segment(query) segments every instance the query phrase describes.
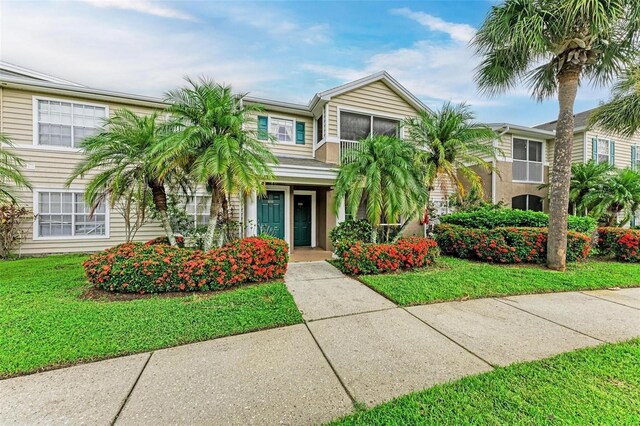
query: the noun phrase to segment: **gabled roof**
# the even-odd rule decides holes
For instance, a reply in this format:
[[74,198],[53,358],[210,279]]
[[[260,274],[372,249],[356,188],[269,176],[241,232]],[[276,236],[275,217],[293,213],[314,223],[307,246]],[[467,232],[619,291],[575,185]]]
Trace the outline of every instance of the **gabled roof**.
[[555,138],[555,132],[549,130],[526,126],[509,123],[487,123],[487,126],[498,132],[527,134],[530,135],[541,136],[545,138]]
[[[586,128],[590,114],[595,110],[591,109],[575,114],[574,115],[574,130],[580,130]],[[553,121],[534,126],[536,128],[546,130],[555,131],[557,123],[557,119]]]
[[411,105],[417,110],[425,110],[429,111],[429,108],[390,75],[385,71],[380,71],[370,75],[318,93],[313,97],[309,105],[309,109],[313,109],[319,100],[328,100],[335,96],[342,94],[378,81],[382,81],[388,85],[393,91]]
[[46,74],[33,70],[6,62],[0,60],[0,78],[8,77],[14,79],[18,79],[41,81],[58,84],[80,87],[84,87],[83,85]]

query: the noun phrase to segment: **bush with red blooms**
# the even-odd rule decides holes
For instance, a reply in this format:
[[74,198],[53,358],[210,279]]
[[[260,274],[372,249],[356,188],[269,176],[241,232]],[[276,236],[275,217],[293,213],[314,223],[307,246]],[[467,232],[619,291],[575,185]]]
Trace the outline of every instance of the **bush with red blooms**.
[[627,262],[640,262],[640,230],[635,230],[622,228],[608,227],[602,227],[598,229],[598,248],[601,254],[606,255],[613,255],[617,260]]
[[[435,238],[441,250],[445,254],[461,258],[467,258],[496,263],[546,263],[546,251],[548,228],[507,227],[490,229],[483,229],[467,228],[455,225],[441,224],[434,227]],[[584,261],[591,252],[591,241],[588,235],[569,231],[567,247],[567,261]]]
[[433,263],[439,252],[436,242],[430,239],[418,237],[401,238],[396,243],[382,244],[374,244],[358,242],[353,243],[350,247],[342,252],[338,265],[342,271],[351,274],[375,274],[396,271],[400,269],[408,269],[424,267]]
[[226,289],[244,282],[260,282],[284,277],[288,262],[288,246],[285,241],[271,237],[261,236],[248,238],[231,242],[220,248],[208,251],[192,250],[161,244],[124,243],[93,255],[83,264],[89,282],[97,288],[119,293],[156,293],[182,291],[205,291]]

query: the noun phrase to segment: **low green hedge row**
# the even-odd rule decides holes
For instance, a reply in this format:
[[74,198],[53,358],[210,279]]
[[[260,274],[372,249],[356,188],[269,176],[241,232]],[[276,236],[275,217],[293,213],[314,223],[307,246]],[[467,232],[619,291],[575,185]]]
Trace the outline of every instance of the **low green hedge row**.
[[[448,224],[441,224],[434,227],[435,238],[443,254],[451,255],[456,257],[481,260],[496,263],[546,263],[547,228],[521,227],[500,227],[492,229],[470,228]],[[581,261],[587,258],[591,250],[591,239],[587,235],[571,231],[568,234],[567,261]]]
[[[509,209],[480,209],[470,212],[459,212],[445,215],[440,218],[441,223],[461,226],[467,228],[480,228],[491,229],[503,227],[548,227],[549,221],[548,214],[542,212],[528,211]],[[596,221],[590,217],[569,216],[568,221],[568,229],[572,231],[590,234],[596,229]]]

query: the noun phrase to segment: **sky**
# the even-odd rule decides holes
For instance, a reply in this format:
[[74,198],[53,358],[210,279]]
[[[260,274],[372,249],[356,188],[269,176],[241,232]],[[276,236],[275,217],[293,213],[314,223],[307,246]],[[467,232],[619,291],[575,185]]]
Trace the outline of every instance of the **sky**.
[[[474,68],[480,60],[468,44],[494,1],[484,0],[450,1],[253,1],[62,0],[52,1],[0,0],[0,59],[8,62],[96,88],[161,97],[167,91],[182,85],[184,76],[205,76],[232,86],[234,90],[255,96],[306,104],[315,93],[384,69],[431,108],[436,109],[446,101],[469,103],[480,121],[533,125],[556,119],[558,107],[554,100],[539,103],[531,99],[525,85],[505,94],[490,98],[478,92],[474,80]],[[591,108],[608,98],[608,89],[582,85],[576,103],[576,112]]]

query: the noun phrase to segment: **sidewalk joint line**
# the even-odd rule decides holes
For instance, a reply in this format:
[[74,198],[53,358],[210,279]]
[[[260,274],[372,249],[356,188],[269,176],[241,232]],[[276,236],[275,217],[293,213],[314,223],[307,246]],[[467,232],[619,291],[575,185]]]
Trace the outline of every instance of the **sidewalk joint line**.
[[308,323],[322,321],[327,320],[347,317],[379,312],[396,309],[400,308],[397,306],[392,307],[384,308],[380,309],[376,309],[367,311],[357,312],[333,316],[306,320],[303,322]]
[[141,370],[128,393],[125,398],[121,406],[110,425],[113,426],[118,419],[131,396],[136,386],[147,366],[149,362],[155,351],[151,351]]
[[471,350],[461,344],[441,331],[418,316],[414,314],[404,307],[400,308],[421,322],[458,346],[468,353],[477,358],[483,362],[488,365],[493,369],[499,368],[499,365],[495,365],[491,363]]
[[339,382],[348,396],[352,402],[353,407],[355,412],[359,403],[358,402],[349,390],[344,382],[338,373],[336,369],[326,354],[313,333],[306,322],[304,324],[321,353]]
[[603,343],[611,343],[609,342],[580,331],[568,326],[542,316],[529,311],[517,306],[515,306],[499,298],[494,298],[495,300],[519,310],[539,318],[557,325],[577,333],[596,340]]
[[640,310],[640,308],[639,308],[632,306],[619,302],[608,299],[591,294],[588,294],[584,291],[580,291],[580,293],[603,301],[610,302],[615,304],[633,309]]

